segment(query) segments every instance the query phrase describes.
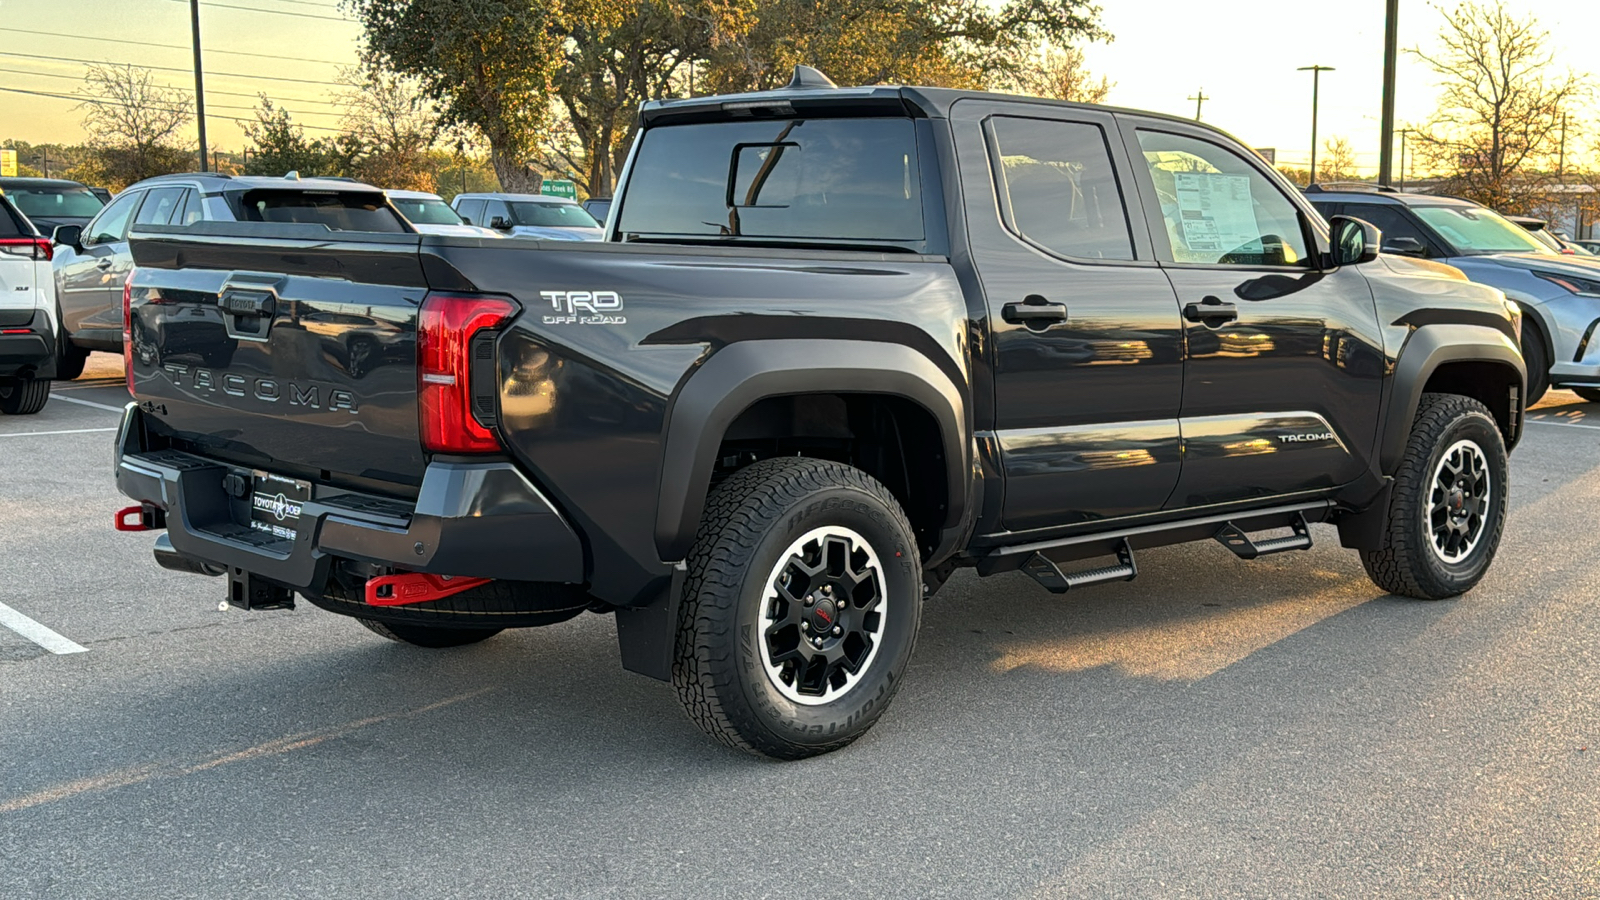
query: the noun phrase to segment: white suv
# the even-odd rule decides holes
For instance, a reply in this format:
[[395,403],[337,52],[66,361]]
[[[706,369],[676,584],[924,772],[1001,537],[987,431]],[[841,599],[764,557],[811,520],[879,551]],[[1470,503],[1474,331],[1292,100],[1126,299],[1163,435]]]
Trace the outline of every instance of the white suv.
[[55,292],[51,266],[53,246],[4,196],[0,194],[0,414],[31,414],[39,412],[49,399],[51,379],[57,374],[57,333]]

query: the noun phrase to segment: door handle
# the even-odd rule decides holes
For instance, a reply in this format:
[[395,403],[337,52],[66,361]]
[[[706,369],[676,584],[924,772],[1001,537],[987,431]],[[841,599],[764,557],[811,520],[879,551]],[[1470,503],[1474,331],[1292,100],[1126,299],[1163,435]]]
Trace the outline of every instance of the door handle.
[[102,258],[95,264],[95,268],[103,270],[110,269],[114,264],[113,260],[106,258]]
[[1198,322],[1213,327],[1238,319],[1238,307],[1232,303],[1226,303],[1213,296],[1206,296],[1198,303],[1188,303],[1183,310],[1184,318],[1192,322]]
[[1020,303],[1007,303],[1002,309],[1002,318],[1007,322],[1013,324],[1021,324],[1033,330],[1043,330],[1056,323],[1068,320],[1068,310],[1064,304],[1050,302],[1041,295],[1030,294]]

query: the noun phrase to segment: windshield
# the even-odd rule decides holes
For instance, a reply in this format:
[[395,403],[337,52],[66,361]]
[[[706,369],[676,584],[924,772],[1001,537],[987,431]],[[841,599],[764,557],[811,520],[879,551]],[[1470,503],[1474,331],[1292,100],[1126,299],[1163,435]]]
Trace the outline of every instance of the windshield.
[[430,198],[402,198],[390,197],[391,201],[409,221],[415,224],[446,225],[459,225],[463,223],[459,215],[440,199]]
[[510,205],[514,224],[524,226],[567,228],[598,228],[599,224],[591,215],[575,204],[542,203],[533,201],[512,201]]
[[55,218],[66,217],[91,218],[97,214],[104,205],[99,198],[84,188],[12,188],[5,191],[5,195],[29,218]]
[[1552,254],[1557,253],[1541,243],[1524,229],[1487,209],[1474,207],[1414,206],[1414,212],[1444,238],[1458,255],[1473,255],[1505,252]]

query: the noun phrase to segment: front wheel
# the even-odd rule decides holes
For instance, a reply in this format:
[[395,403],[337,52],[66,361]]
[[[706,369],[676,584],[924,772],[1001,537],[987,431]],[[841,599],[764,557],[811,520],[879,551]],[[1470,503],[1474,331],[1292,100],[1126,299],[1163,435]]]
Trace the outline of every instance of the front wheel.
[[58,357],[56,379],[69,381],[79,378],[82,374],[86,366],[90,351],[72,344],[63,336],[62,345]]
[[26,415],[38,413],[45,407],[50,395],[51,380],[42,378],[16,378],[0,380],[0,413],[15,415]]
[[390,640],[430,648],[445,648],[467,645],[483,641],[501,632],[502,628],[456,628],[384,622],[360,617],[360,623],[373,632]]
[[798,759],[842,748],[868,730],[887,708],[909,664],[920,619],[922,591],[916,540],[900,505],[883,485],[859,470],[835,462],[782,457],[755,463],[729,477],[710,497],[690,556],[676,639],[673,682],[686,712],[705,731],[725,745],[775,759]]
[[1392,593],[1420,599],[1436,600],[1456,596],[1478,584],[1492,561],[1502,533],[1508,509],[1508,456],[1498,427],[1485,406],[1470,397],[1446,394],[1424,394],[1392,489],[1388,529],[1382,549],[1361,553],[1368,576],[1380,587]]
[[1550,383],[1549,371],[1550,365],[1544,342],[1538,327],[1530,324],[1525,320],[1521,344],[1527,374],[1525,407],[1531,407],[1539,401],[1549,389]]

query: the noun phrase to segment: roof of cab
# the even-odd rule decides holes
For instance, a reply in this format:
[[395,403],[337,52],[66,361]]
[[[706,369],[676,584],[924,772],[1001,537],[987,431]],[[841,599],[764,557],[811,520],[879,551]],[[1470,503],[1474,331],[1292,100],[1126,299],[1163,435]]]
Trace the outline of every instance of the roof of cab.
[[36,177],[0,177],[0,189],[9,188],[17,189],[26,188],[44,188],[89,190],[84,184],[73,180]]
[[192,173],[178,173],[151,177],[129,186],[133,188],[155,185],[167,182],[213,182],[209,187],[215,190],[242,191],[256,189],[296,189],[314,191],[366,191],[382,193],[377,187],[348,178],[336,177],[320,178],[316,177],[294,178],[279,176],[238,176],[214,172],[196,172]]

